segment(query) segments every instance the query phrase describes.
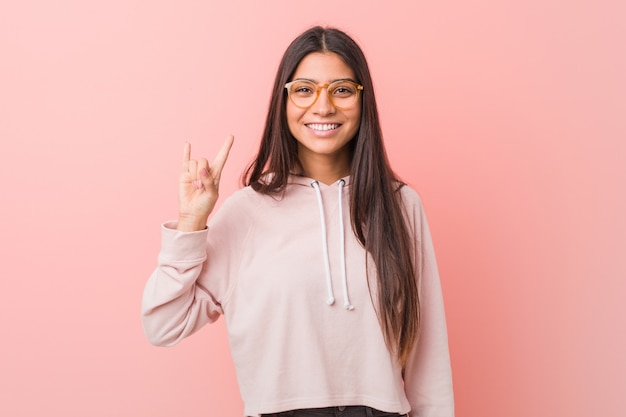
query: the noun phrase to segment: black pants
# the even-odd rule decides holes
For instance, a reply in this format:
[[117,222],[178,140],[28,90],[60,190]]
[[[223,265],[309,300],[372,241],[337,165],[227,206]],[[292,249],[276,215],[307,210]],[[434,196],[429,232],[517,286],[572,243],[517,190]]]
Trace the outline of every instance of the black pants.
[[294,410],[283,412],[268,414],[263,414],[262,417],[401,417],[401,415],[397,413],[392,413],[380,411],[366,406],[342,406],[340,407],[331,407]]

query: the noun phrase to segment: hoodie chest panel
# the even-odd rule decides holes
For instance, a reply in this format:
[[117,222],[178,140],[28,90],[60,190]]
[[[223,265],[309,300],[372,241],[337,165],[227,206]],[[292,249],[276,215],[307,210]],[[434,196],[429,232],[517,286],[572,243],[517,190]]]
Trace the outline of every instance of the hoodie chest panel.
[[[281,201],[264,199],[255,212],[253,232],[243,254],[232,301],[238,306],[243,305],[247,307],[230,309],[226,306],[227,314],[240,316],[260,311],[289,314],[306,309],[312,312],[321,311],[325,314],[337,310],[343,310],[342,273],[340,229],[338,194],[334,187],[323,190],[323,197],[328,255],[331,275],[331,283],[336,300],[335,306],[327,306],[327,281],[319,206],[314,191],[307,187],[301,187]],[[348,205],[348,195],[343,195],[343,230],[345,238],[344,247],[348,290],[352,303],[362,308],[364,304],[371,304],[366,275],[365,252],[356,239],[351,229]]]

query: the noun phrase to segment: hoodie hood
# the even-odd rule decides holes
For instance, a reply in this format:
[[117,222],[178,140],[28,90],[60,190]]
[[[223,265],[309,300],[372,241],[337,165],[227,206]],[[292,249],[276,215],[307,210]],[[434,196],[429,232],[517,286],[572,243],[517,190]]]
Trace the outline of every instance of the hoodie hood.
[[311,187],[312,182],[318,182],[322,188],[327,187],[332,187],[338,185],[339,181],[343,181],[345,187],[350,185],[350,175],[341,178],[333,183],[328,185],[311,178],[304,175],[297,174],[291,173],[288,178],[288,184],[299,185]]

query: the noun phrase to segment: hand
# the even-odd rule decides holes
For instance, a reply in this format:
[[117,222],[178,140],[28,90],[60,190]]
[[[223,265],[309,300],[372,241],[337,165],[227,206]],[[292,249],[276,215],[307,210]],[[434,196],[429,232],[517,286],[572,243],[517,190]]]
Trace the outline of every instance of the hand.
[[191,143],[185,143],[182,170],[179,182],[179,216],[177,229],[184,231],[195,231],[204,229],[209,215],[212,211],[217,201],[219,193],[219,183],[222,171],[235,138],[230,134],[225,141],[211,166],[205,158],[194,160],[190,159]]

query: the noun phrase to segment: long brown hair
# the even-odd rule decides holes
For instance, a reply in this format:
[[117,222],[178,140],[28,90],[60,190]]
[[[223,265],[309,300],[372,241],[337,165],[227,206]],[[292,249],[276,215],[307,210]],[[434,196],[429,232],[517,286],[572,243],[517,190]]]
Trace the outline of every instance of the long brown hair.
[[274,194],[283,192],[290,173],[299,166],[297,142],[290,132],[286,117],[286,105],[287,95],[284,85],[290,80],[301,60],[312,52],[334,52],[354,71],[357,83],[363,84],[360,125],[357,134],[350,142],[352,154],[350,187],[351,202],[350,207],[352,228],[357,238],[374,261],[377,270],[378,316],[388,348],[397,355],[399,363],[404,366],[417,337],[420,318],[414,251],[414,244],[403,213],[400,189],[402,185],[390,167],[383,144],[382,135],[370,72],[362,50],[346,33],[333,28],[323,28],[318,26],[305,31],[290,44],[281,60],[275,80],[263,135],[257,156],[244,173],[242,182],[260,193]]

